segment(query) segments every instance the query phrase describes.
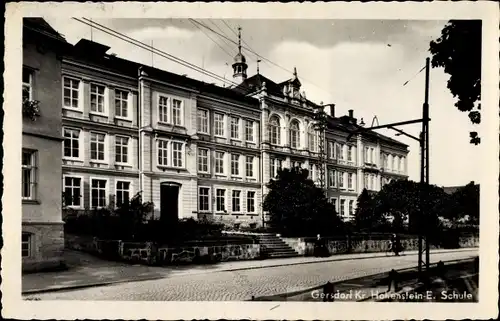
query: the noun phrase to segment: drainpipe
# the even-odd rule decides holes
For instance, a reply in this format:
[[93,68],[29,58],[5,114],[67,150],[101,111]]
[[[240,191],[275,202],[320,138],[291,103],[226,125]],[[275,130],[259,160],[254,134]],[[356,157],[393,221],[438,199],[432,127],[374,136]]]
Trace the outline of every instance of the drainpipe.
[[137,118],[138,126],[138,136],[139,134],[138,143],[138,154],[137,152],[138,158],[139,180],[139,184],[141,196],[142,198],[144,189],[143,184],[143,168],[142,170],[143,163],[142,144],[143,146],[142,137],[142,98],[143,94],[142,90],[141,75],[142,67],[139,67],[138,72],[138,120]]

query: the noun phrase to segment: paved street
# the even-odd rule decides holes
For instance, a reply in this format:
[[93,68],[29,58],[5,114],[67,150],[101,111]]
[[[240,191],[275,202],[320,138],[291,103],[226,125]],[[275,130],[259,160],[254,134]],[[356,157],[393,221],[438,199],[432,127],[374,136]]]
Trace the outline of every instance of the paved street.
[[[413,254],[400,257],[378,257],[359,260],[348,260],[324,262],[276,267],[270,267],[248,270],[215,272],[187,275],[174,275],[163,279],[137,282],[123,283],[77,290],[30,295],[24,298],[48,300],[49,299],[70,300],[103,300],[186,301],[224,301],[247,300],[254,296],[273,295],[310,288],[329,281],[335,282],[382,272],[392,269],[408,268],[416,265],[417,256]],[[478,249],[463,251],[431,254],[432,261],[460,259],[469,258],[478,255]]]

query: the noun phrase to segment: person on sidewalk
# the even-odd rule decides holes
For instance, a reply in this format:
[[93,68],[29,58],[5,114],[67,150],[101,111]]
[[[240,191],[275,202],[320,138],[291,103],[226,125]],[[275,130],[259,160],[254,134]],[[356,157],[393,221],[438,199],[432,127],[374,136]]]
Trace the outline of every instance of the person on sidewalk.
[[391,240],[393,252],[394,252],[396,256],[399,256],[400,248],[400,242],[399,237],[396,233],[392,234]]

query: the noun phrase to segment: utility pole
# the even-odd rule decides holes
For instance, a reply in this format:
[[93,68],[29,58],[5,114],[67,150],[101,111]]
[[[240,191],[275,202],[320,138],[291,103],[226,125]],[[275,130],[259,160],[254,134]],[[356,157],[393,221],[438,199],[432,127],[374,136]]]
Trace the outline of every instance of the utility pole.
[[[420,281],[425,282],[429,280],[428,275],[430,262],[429,241],[429,232],[425,227],[426,220],[428,211],[427,206],[427,197],[429,182],[429,123],[431,119],[429,117],[429,110],[430,58],[426,58],[426,63],[425,68],[426,72],[425,85],[425,93],[421,119],[417,119],[392,123],[383,125],[378,125],[367,128],[361,128],[351,132],[346,139],[350,140],[352,136],[365,131],[370,130],[386,128],[392,129],[400,134],[418,141],[420,146],[421,165],[420,188],[419,194],[420,198],[420,208],[416,222],[416,226],[418,233],[418,273]],[[397,128],[395,126],[411,125],[409,124],[422,123],[422,130],[418,138]],[[423,266],[425,266],[426,274],[423,273]]]
[[[429,250],[430,248],[428,231],[425,230],[425,219],[428,213],[427,204],[428,195],[427,194],[429,182],[429,102],[430,59],[426,58],[425,75],[425,93],[423,107],[422,128],[420,141],[421,159],[421,172],[420,211],[418,221],[419,240],[418,267],[419,276],[423,276],[422,271],[423,265],[425,265],[426,274],[429,272],[429,267],[430,255]],[[423,258],[425,252],[425,263],[424,264]],[[425,281],[429,276],[425,275]],[[425,241],[425,248],[423,247]]]

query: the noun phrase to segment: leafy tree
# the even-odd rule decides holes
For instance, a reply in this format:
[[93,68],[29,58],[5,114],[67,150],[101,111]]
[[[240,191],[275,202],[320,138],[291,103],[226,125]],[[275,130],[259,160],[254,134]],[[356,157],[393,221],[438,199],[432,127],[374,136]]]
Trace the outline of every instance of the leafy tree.
[[[422,207],[421,198],[421,187],[420,183],[408,180],[396,180],[386,185],[377,193],[374,199],[375,205],[375,215],[390,218],[392,219],[392,230],[400,232],[406,229],[405,221],[409,222],[408,228],[409,232],[414,233],[418,231],[418,225],[419,221],[425,224],[425,228],[430,231],[439,227],[439,216],[446,204],[446,195],[443,189],[433,185],[424,186],[423,192],[424,202],[423,212],[421,211]],[[421,215],[425,216],[421,221]]]
[[[480,113],[481,106],[480,102],[481,96],[481,30],[482,24],[481,20],[450,20],[441,32],[441,36],[437,40],[431,41],[429,50],[432,55],[432,67],[443,67],[445,72],[450,75],[447,86],[453,96],[457,98],[455,105],[461,112],[469,112],[468,116],[473,124],[479,124],[481,120]],[[480,138],[477,132],[470,132],[471,143],[477,145],[480,143]]]
[[153,211],[154,205],[152,202],[143,202],[141,193],[136,193],[130,200],[126,200],[123,204],[120,204],[114,213],[115,216],[120,225],[120,233],[123,239],[135,239],[140,236],[143,225],[146,221],[146,217]]
[[479,220],[480,202],[479,198],[480,196],[479,185],[475,185],[473,181],[468,184],[459,188],[449,196],[447,210],[444,214],[445,218],[449,219],[453,225],[457,226],[460,222],[469,225],[479,225]]
[[374,198],[365,188],[360,195],[357,200],[357,206],[356,211],[354,217],[354,227],[359,231],[369,231],[367,232],[375,231],[387,224],[386,219],[382,216],[380,212],[375,212],[375,203]]
[[270,224],[279,231],[284,234],[306,236],[318,234],[325,235],[331,235],[339,231],[342,227],[342,221],[334,209],[333,204],[329,203],[322,189],[316,186],[312,180],[308,179],[308,171],[297,168],[280,170],[276,180],[271,180],[267,185],[270,190],[266,196],[263,203],[263,209],[269,213],[270,217]]

